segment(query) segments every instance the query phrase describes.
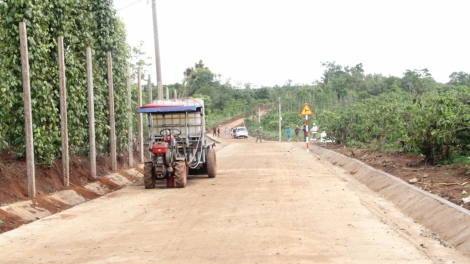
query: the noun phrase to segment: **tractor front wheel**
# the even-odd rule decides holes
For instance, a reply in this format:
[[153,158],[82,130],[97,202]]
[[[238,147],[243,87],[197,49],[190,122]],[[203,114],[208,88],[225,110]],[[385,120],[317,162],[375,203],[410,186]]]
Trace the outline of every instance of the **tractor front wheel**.
[[151,162],[145,162],[144,167],[144,175],[143,179],[144,181],[144,185],[146,189],[151,189],[155,188],[155,178],[153,174],[154,169],[153,168],[153,162],[149,161]]
[[175,187],[179,188],[183,188],[185,187],[187,183],[188,167],[186,163],[186,161],[183,160],[175,162]]

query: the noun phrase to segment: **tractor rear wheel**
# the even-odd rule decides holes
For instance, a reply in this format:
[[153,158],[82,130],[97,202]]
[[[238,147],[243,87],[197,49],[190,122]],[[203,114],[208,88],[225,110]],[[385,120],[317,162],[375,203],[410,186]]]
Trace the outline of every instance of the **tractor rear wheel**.
[[175,187],[179,188],[183,188],[185,187],[187,183],[188,167],[186,163],[186,161],[183,160],[175,162]]
[[207,173],[209,178],[215,178],[217,173],[216,155],[214,149],[212,148],[208,148],[206,154],[206,165]]
[[154,169],[153,168],[153,162],[149,161],[151,162],[145,162],[144,167],[144,175],[143,179],[144,181],[144,185],[146,189],[151,189],[155,188],[155,179],[153,173]]

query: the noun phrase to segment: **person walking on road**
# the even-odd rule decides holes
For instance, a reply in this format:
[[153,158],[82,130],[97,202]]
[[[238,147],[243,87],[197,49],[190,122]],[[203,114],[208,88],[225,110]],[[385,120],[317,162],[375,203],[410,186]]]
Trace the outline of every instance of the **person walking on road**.
[[299,136],[300,129],[298,125],[297,125],[295,129],[296,141],[298,141],[300,139]]
[[217,129],[215,128],[213,128],[213,137],[217,136],[216,135]]
[[227,138],[228,138],[228,131],[227,127],[225,127],[224,132],[224,137]]
[[262,127],[260,127],[256,130],[257,134],[256,143],[257,143],[259,139],[260,143],[262,142]]
[[286,134],[289,142],[290,140],[291,142],[291,132],[292,132],[289,126],[286,130]]
[[318,129],[318,128],[314,122],[313,125],[311,129],[310,128],[311,135],[312,133],[311,140],[316,140]]
[[220,125],[217,129],[217,137],[220,138]]

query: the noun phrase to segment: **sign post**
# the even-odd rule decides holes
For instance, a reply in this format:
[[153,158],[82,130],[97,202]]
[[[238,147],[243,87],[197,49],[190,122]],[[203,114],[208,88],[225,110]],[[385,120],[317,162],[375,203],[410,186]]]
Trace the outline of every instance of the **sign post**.
[[307,152],[309,152],[308,137],[309,137],[308,134],[309,129],[308,128],[308,116],[312,116],[313,114],[312,110],[310,108],[306,102],[300,113],[300,115],[304,115],[306,120],[305,131],[304,137],[305,137],[306,144],[306,148]]

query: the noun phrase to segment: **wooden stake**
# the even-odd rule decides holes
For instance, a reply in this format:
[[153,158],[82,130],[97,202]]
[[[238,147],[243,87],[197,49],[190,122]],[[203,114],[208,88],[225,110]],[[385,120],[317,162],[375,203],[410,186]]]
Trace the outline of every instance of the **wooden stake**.
[[24,104],[25,126],[26,148],[26,163],[27,175],[28,197],[34,198],[36,193],[35,184],[35,175],[34,152],[34,146],[32,124],[31,96],[30,91],[29,61],[28,56],[28,51],[27,38],[26,27],[24,22],[20,22],[19,25],[21,58],[22,74],[23,90]]

